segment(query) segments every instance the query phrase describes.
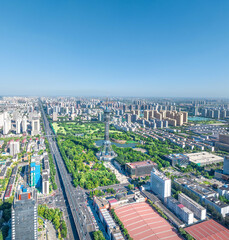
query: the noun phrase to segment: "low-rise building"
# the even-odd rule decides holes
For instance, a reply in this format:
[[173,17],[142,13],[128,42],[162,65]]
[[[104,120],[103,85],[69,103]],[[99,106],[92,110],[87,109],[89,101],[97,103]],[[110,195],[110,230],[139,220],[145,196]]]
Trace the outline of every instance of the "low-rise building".
[[189,157],[185,156],[187,155],[181,154],[172,154],[164,156],[165,160],[169,161],[174,168],[177,164],[178,165],[182,167],[186,167],[189,163]]
[[209,197],[204,199],[205,203],[210,205],[216,209],[216,211],[220,213],[224,218],[229,212],[229,205],[224,203],[225,202],[221,202],[218,198],[213,197]]
[[192,224],[194,220],[194,216],[193,212],[186,207],[177,200],[176,199],[172,197],[168,197],[167,200],[167,205],[170,210],[171,210],[187,224]]
[[206,209],[187,196],[185,194],[181,193],[179,194],[178,195],[178,201],[193,212],[195,217],[199,218],[201,220],[205,220],[206,218]]
[[189,157],[189,161],[198,165],[198,166],[202,166],[210,164],[214,164],[219,163],[224,161],[223,157],[218,156],[214,154],[206,152],[196,152],[198,153],[194,153],[186,154],[187,157]]
[[132,178],[141,177],[150,176],[151,172],[153,168],[157,167],[157,165],[156,163],[149,160],[147,161],[140,162],[126,163],[125,165],[125,169],[128,175],[132,177]]

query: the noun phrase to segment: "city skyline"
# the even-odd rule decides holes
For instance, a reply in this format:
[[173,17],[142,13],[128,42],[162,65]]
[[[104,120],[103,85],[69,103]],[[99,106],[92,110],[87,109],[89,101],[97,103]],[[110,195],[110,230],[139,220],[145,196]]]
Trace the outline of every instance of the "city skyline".
[[0,3],[2,11],[0,16],[2,36],[0,42],[2,47],[0,59],[1,63],[0,68],[1,87],[0,95],[59,96],[121,96],[154,97],[208,97],[227,98],[229,83],[228,79],[229,73],[227,65],[229,58],[228,50],[229,30],[228,1],[222,1],[218,4],[214,1],[194,1],[190,2],[178,1],[147,1],[143,2],[131,1],[100,2],[66,3],[49,1],[45,3],[26,1],[26,5],[13,1]]

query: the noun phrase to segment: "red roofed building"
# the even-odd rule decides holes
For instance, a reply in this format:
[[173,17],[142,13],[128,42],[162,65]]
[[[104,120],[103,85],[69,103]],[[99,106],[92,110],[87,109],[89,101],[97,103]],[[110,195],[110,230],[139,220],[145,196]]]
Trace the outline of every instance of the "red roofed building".
[[157,165],[156,163],[149,160],[148,161],[138,162],[126,163],[125,165],[125,169],[127,172],[127,174],[133,178],[140,177],[150,176],[151,172],[153,168],[157,167]]
[[186,228],[185,229],[191,236],[197,240],[213,240],[211,239],[218,240],[228,240],[229,238],[229,230],[220,224],[215,221],[211,219],[211,220],[206,221]]

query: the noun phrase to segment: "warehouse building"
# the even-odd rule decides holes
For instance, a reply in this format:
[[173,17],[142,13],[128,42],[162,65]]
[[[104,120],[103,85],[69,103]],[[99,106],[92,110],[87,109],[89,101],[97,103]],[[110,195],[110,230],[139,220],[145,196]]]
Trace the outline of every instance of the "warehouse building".
[[195,217],[201,220],[205,220],[206,218],[206,209],[187,196],[185,194],[181,193],[178,196],[178,201],[193,212]]
[[218,156],[207,152],[197,152],[199,153],[194,153],[186,154],[187,157],[189,157],[189,161],[198,165],[199,166],[204,166],[206,165],[219,163],[224,161],[223,157]]
[[147,161],[140,162],[126,163],[125,165],[125,169],[128,175],[133,178],[140,177],[150,176],[151,172],[153,168],[157,167],[157,165],[156,163],[149,160]]
[[211,219],[212,220],[205,221],[201,223],[185,228],[185,231],[189,233],[194,239],[199,240],[205,240],[220,239],[224,240],[229,239],[229,230],[220,224],[215,221]]

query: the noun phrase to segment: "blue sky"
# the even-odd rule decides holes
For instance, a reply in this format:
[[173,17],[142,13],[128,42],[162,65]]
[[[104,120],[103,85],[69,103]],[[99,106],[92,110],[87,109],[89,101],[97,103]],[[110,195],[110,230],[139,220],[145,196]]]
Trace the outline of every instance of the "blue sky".
[[112,96],[137,96],[156,97],[160,96],[183,97],[229,97],[229,0],[213,0],[108,0],[75,1],[46,0],[20,1],[0,1],[0,95],[49,95]]

